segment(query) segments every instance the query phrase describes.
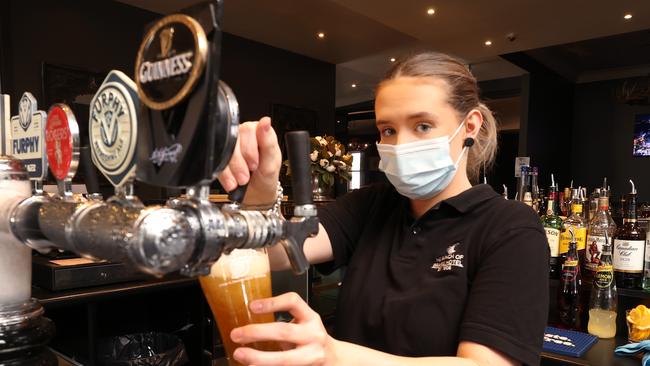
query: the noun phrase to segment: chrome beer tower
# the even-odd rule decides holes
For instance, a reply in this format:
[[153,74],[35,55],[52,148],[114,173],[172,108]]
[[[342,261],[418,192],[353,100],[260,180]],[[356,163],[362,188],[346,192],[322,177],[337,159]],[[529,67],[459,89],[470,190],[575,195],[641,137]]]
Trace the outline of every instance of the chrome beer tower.
[[[89,117],[89,138],[93,162],[115,187],[116,195],[107,200],[73,194],[70,188],[79,158],[79,130],[73,112],[66,105],[56,104],[48,111],[45,132],[45,144],[50,171],[58,182],[59,193],[51,197],[40,193],[27,198],[0,193],[3,207],[10,207],[0,218],[6,222],[10,234],[23,243],[40,251],[55,248],[71,251],[85,257],[121,262],[156,276],[178,271],[187,276],[205,275],[221,254],[240,248],[258,248],[280,244],[285,248],[295,273],[304,273],[309,267],[302,248],[305,239],[318,233],[318,222],[309,184],[309,140],[307,132],[289,132],[285,138],[292,170],[295,210],[292,220],[285,220],[279,210],[279,199],[274,208],[250,211],[241,205],[245,186],[231,193],[232,203],[221,207],[209,201],[210,184],[229,162],[238,135],[239,111],[237,100],[228,86],[219,80],[220,40],[222,1],[212,1],[190,8],[183,13],[168,16],[151,26],[139,51],[134,82],[121,72],[114,71],[109,74],[91,102]],[[184,196],[172,199],[162,206],[144,206],[133,194],[133,181],[135,177],[145,182],[187,190]],[[24,175],[14,174],[13,178],[18,181],[26,179]],[[0,163],[15,164],[7,158]]]
[[[278,185],[278,198],[273,207],[251,210],[242,205],[246,187],[240,187],[230,194],[232,203],[220,206],[209,201],[210,184],[227,165],[233,153],[239,130],[239,108],[234,93],[219,78],[222,0],[213,0],[166,17],[151,26],[143,41],[136,61],[135,82],[119,71],[110,72],[91,102],[88,125],[90,147],[94,164],[115,187],[115,195],[105,201],[96,195],[73,194],[71,183],[79,163],[79,128],[72,110],[64,104],[54,104],[47,113],[37,110],[35,98],[26,92],[20,100],[18,116],[8,119],[8,97],[0,95],[0,233],[0,351],[0,364],[9,359],[18,359],[32,365],[30,357],[44,361],[40,365],[53,365],[57,362],[44,346],[54,333],[52,322],[42,316],[43,308],[31,298],[31,248],[44,252],[55,249],[72,251],[84,257],[120,262],[159,277],[177,271],[186,276],[206,275],[220,255],[239,248],[257,248],[282,244],[296,274],[304,273],[309,267],[303,251],[304,240],[318,232],[318,220],[311,199],[308,133],[301,131],[287,133],[286,144],[293,173],[292,180],[295,206],[293,218],[285,220],[279,210],[283,189]],[[133,179],[155,185],[185,189],[186,195],[168,201],[165,205],[145,206],[133,193]],[[44,194],[42,182],[48,169],[58,184],[58,194]]]

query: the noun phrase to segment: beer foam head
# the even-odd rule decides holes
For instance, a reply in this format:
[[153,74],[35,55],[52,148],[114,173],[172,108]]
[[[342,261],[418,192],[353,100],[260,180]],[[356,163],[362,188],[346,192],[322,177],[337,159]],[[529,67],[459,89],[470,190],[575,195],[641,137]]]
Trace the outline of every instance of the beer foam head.
[[217,277],[226,280],[234,280],[247,277],[262,276],[270,272],[270,267],[267,253],[265,251],[252,249],[237,249],[228,254],[222,254],[218,261],[212,265],[210,276]]

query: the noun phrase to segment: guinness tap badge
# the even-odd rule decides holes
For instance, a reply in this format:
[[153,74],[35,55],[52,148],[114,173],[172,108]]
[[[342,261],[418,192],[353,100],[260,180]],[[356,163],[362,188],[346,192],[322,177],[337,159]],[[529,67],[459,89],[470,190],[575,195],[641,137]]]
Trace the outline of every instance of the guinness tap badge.
[[138,117],[137,169],[136,174],[139,181],[154,185],[178,188],[209,184],[217,173],[225,168],[235,147],[239,127],[238,106],[234,94],[219,78],[221,52],[223,0],[213,0],[200,3],[182,10],[182,14],[175,14],[162,18],[147,31],[137,58],[135,79],[142,104]]
[[207,55],[208,45],[205,32],[199,23],[191,17],[183,14],[174,14],[161,19],[147,33],[140,47],[136,61],[135,80],[140,98],[145,105],[152,109],[158,110],[169,109],[185,99],[189,95],[200,78],[204,69]]
[[160,32],[160,46],[161,52],[159,57],[164,58],[168,56],[172,46],[172,40],[174,32],[174,27],[167,27]]

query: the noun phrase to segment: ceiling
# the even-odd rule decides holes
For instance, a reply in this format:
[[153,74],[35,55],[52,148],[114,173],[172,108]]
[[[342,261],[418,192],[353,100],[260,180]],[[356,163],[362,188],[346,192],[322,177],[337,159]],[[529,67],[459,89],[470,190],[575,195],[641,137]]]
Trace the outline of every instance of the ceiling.
[[[337,65],[337,107],[372,99],[374,87],[390,65],[390,58],[404,55],[417,50],[432,49],[449,53],[462,58],[472,66],[472,71],[480,81],[519,75],[525,72],[497,56],[502,54],[544,48],[625,33],[650,29],[650,1],[632,0],[601,1],[585,0],[562,1],[480,0],[470,1],[444,0],[225,0],[224,30],[229,33],[284,49]],[[196,0],[118,0],[124,3],[163,14],[170,13],[199,1]],[[599,54],[614,58],[615,53],[602,49]],[[580,50],[566,48],[563,53],[570,55]],[[634,14],[631,20],[623,20],[623,14]],[[327,34],[323,40],[316,37],[318,31]],[[427,15],[427,8],[435,8],[435,14]],[[513,32],[516,38],[511,41],[506,36]],[[484,43],[487,39],[493,42],[488,48]],[[556,57],[562,53],[558,51],[548,58]],[[582,62],[574,57],[571,62]]]
[[569,80],[579,83],[605,79],[626,77],[650,74],[650,30],[645,30],[580,41],[526,51],[526,53]]

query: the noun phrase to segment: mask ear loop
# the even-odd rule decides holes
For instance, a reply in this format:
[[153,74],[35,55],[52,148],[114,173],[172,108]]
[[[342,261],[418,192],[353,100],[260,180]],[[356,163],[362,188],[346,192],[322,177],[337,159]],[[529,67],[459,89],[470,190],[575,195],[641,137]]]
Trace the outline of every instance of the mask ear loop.
[[[463,149],[460,155],[457,160],[454,164],[455,168],[458,168],[458,166],[463,156],[466,152],[475,142],[474,138],[470,137],[466,137],[463,143]],[[465,124],[467,117],[465,117],[465,118],[454,133],[449,140],[450,143],[460,131],[461,129]],[[477,109],[473,109],[473,110],[468,113],[470,113],[476,110]]]
[[463,157],[463,156],[468,149],[469,148],[468,146],[464,146],[462,151],[456,162],[454,163],[454,167],[457,168],[460,162]]

